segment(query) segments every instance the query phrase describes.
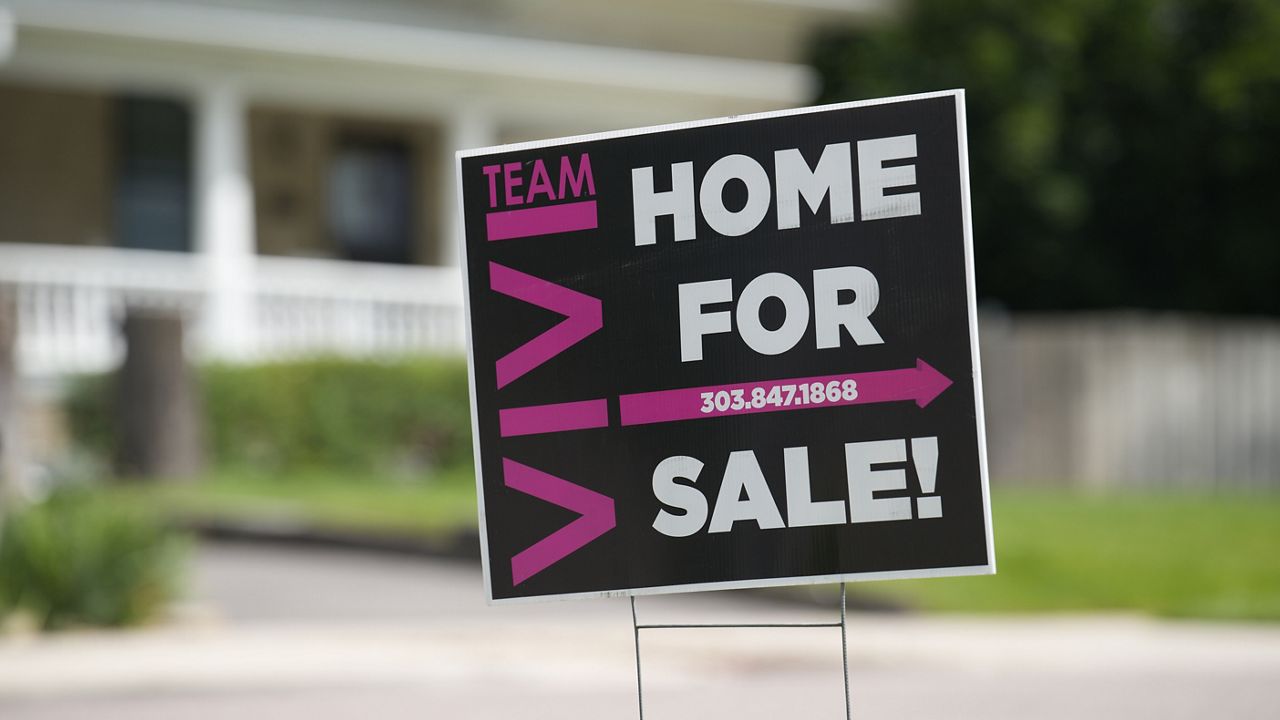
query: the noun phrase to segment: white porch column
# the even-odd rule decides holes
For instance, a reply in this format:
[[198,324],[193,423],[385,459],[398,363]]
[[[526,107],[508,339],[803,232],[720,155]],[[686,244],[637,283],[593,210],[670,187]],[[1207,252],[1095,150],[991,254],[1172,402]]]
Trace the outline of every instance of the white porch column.
[[203,257],[208,279],[204,332],[205,349],[216,356],[233,359],[248,357],[254,348],[253,272],[255,247],[252,190],[248,167],[247,128],[247,108],[243,95],[232,85],[220,84],[203,88],[196,101],[196,188],[197,248]]
[[6,63],[14,51],[16,32],[12,11],[4,7],[0,7],[0,64]]
[[475,106],[464,106],[448,117],[444,135],[444,145],[438,183],[442,192],[440,205],[447,221],[441,224],[446,233],[442,240],[441,251],[439,255],[441,264],[448,266],[458,266],[462,229],[462,223],[457,196],[456,162],[454,154],[457,150],[477,148],[493,145],[496,141],[497,131],[493,115],[488,109]]

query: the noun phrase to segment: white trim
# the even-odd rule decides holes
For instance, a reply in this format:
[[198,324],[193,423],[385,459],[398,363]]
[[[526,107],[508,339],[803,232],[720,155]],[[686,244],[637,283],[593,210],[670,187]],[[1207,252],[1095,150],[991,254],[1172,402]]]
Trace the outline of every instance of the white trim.
[[970,187],[967,140],[967,119],[964,89],[958,89],[955,96],[962,207],[962,224],[964,238],[967,302],[969,316],[977,438],[988,558],[987,563],[993,575],[996,571],[992,515],[990,501],[989,478],[985,418],[977,312],[975,264],[972,232]]
[[994,574],[994,567],[989,565],[951,567],[812,576],[801,576],[663,586],[630,589],[626,590],[527,596],[495,599],[489,596],[487,600],[489,605],[506,605],[561,600],[626,597],[694,592],[828,584],[837,583],[949,577]]
[[471,75],[486,75],[607,87],[754,100],[775,103],[805,102],[817,92],[817,75],[810,67],[794,64],[578,44],[344,19],[178,3],[139,2],[135,0],[11,0],[18,26],[55,31],[207,46],[280,55],[297,55],[425,68]]
[[[978,336],[967,144],[963,89],[948,90],[677,123],[458,151],[455,156],[457,173],[459,225],[463,228],[460,251],[463,280],[468,365],[470,384],[473,438],[482,559],[486,599],[490,605],[511,604],[556,600],[615,597],[827,583],[995,574],[995,566]],[[471,334],[469,279],[466,272],[467,255],[464,200],[462,190],[462,160],[476,156],[553,147],[566,144],[623,138],[656,133],[937,98],[952,97],[956,108],[958,160],[961,170],[960,183],[967,297],[981,489],[987,550],[987,563],[983,565],[949,567],[702,583],[592,592],[526,596],[515,598],[494,598],[491,589],[488,543],[484,510],[484,491],[475,385],[474,349]]]
[[486,600],[493,604],[491,581],[486,516],[484,505],[484,492],[476,388],[476,378],[471,316],[467,244],[466,239],[462,163],[462,151],[455,153],[457,200],[457,227],[461,229],[457,237],[459,261],[458,266],[462,278],[465,337],[473,446],[474,467],[477,495],[478,529],[481,548],[482,574]]
[[[202,254],[109,247],[0,243],[0,286],[8,285],[15,295],[20,319],[17,350],[20,371],[25,379],[49,379],[68,374],[106,371],[118,364],[123,348],[117,330],[118,318],[129,308],[158,308],[181,313],[191,321],[188,349],[198,358],[219,352],[207,321],[213,277],[210,258]],[[320,353],[360,357],[397,355],[408,353],[463,353],[462,289],[455,268],[389,265],[338,260],[254,255],[249,260],[247,292],[258,311],[250,315],[255,341],[249,360],[271,361]]]

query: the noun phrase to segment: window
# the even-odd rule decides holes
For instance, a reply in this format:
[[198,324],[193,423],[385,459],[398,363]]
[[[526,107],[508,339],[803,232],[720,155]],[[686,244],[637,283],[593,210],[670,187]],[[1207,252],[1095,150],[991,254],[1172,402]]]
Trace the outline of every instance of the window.
[[345,259],[389,263],[407,263],[411,261],[411,247],[414,234],[412,153],[408,143],[397,139],[346,136],[339,139],[330,164],[328,182],[328,225],[339,252]]
[[129,248],[187,251],[191,249],[192,192],[191,187],[191,114],[186,106],[175,100],[124,96],[116,101],[114,131],[116,152],[114,174],[114,241],[116,245]]

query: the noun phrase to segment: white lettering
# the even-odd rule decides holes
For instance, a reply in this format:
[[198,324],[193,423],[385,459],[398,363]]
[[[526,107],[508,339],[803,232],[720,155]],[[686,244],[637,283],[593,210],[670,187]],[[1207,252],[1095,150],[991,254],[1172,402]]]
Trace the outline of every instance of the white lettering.
[[917,215],[921,214],[920,197],[918,192],[885,195],[885,189],[916,185],[915,164],[884,167],[884,162],[916,157],[916,135],[905,135],[893,137],[859,141],[857,146],[861,205],[861,217],[863,221]]
[[[744,155],[728,155],[715,162],[708,170],[702,181],[699,197],[699,201],[704,219],[713,230],[725,236],[740,236],[749,232],[759,225],[767,213],[771,198],[771,193],[769,176],[762,166],[753,159]],[[747,187],[747,201],[739,211],[730,211],[723,205],[723,191],[726,184],[733,179],[741,180]]]
[[683,514],[676,514],[661,508],[652,525],[658,532],[670,537],[687,537],[701,530],[707,519],[708,509],[706,497],[693,486],[677,483],[676,479],[684,479],[692,483],[696,481],[704,465],[700,460],[686,456],[675,456],[664,459],[655,469],[652,478],[654,496],[664,505],[682,510]]
[[730,302],[732,298],[732,282],[729,278],[693,283],[686,283],[678,285],[678,306],[682,362],[702,360],[703,354],[702,339],[705,335],[730,332],[732,328],[730,313],[725,311],[702,313],[703,305]]
[[693,165],[690,161],[671,165],[672,190],[664,192],[654,192],[653,167],[634,168],[632,174],[635,246],[656,244],[655,218],[664,215],[674,216],[674,241],[695,239],[696,225],[693,190]]
[[[777,355],[789,350],[797,344],[808,327],[809,319],[809,302],[804,290],[791,276],[780,273],[765,273],[755,278],[745,287],[736,307],[736,317],[740,335],[751,349],[763,355]],[[764,300],[771,297],[780,298],[784,307],[784,320],[776,330],[770,330],[761,323],[760,312]]]
[[873,465],[885,463],[902,463],[906,461],[906,445],[903,439],[849,443],[845,444],[846,466],[849,494],[850,522],[855,523],[906,520],[912,519],[911,497],[876,498],[875,493],[880,491],[905,490],[907,486],[906,475],[903,469],[872,470]]
[[732,529],[734,522],[754,520],[760,529],[775,529],[785,527],[753,451],[738,451],[730,453],[708,531],[712,533],[727,532]]
[[797,527],[842,524],[846,522],[845,502],[841,500],[834,500],[814,502],[811,498],[811,487],[808,456],[808,449],[803,447],[784,448],[784,468],[787,502],[787,519],[789,527]]
[[[869,345],[882,344],[883,340],[868,318],[878,305],[879,295],[878,283],[874,275],[864,268],[855,265],[814,270],[814,311],[817,349],[839,348],[841,339],[840,329],[844,327],[857,345]],[[840,290],[853,291],[854,300],[846,304],[839,304],[839,294]]]
[[778,229],[791,229],[800,227],[800,200],[802,196],[812,213],[817,213],[825,196],[830,198],[829,217],[831,224],[852,222],[855,218],[850,151],[850,142],[826,145],[815,168],[810,169],[797,148],[775,151],[775,171],[777,178],[777,199]]

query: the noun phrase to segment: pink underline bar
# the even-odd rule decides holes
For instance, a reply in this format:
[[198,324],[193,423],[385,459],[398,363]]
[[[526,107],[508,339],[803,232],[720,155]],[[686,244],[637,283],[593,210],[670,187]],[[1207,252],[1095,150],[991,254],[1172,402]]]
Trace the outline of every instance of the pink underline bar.
[[608,426],[607,399],[590,400],[511,408],[499,410],[500,436],[505,437],[577,430],[592,428]]
[[543,207],[489,212],[486,217],[488,240],[494,241],[592,229],[598,227],[596,200],[590,200]]

